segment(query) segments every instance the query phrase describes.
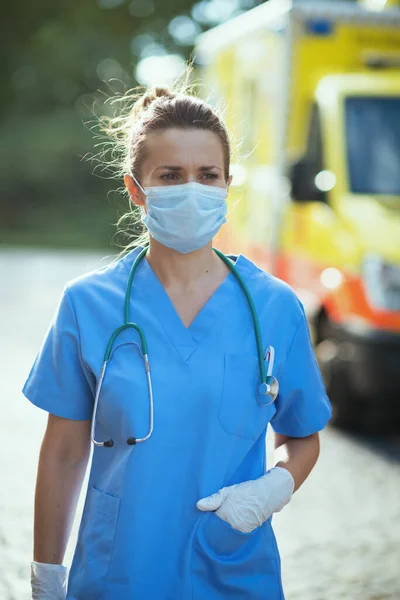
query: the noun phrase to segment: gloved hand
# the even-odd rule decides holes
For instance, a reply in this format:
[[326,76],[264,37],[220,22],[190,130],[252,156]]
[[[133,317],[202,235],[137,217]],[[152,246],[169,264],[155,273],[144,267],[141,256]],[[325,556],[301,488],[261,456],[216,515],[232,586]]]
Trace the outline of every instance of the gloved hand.
[[67,571],[66,567],[62,565],[42,563],[34,561],[31,564],[31,578],[32,600],[65,600],[67,587]]
[[266,474],[255,480],[251,480],[220,489],[218,492],[197,502],[197,508],[203,511],[214,511],[219,517],[227,522],[235,529],[244,533],[249,533],[266,521],[273,513],[278,512],[290,501],[294,488],[294,480],[291,474],[287,469],[280,467],[272,467]]

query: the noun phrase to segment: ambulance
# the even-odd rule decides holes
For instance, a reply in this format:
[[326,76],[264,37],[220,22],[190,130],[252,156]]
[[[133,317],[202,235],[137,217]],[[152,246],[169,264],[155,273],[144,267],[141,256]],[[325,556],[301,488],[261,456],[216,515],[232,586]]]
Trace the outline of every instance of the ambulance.
[[380,0],[357,2],[270,0],[199,36],[195,56],[202,93],[212,103],[226,108],[226,122],[239,150],[232,166],[233,182],[230,194],[230,219],[220,233],[220,248],[249,255],[255,262],[293,287],[306,307],[316,350],[333,408],[333,425],[373,432],[399,431],[400,415],[400,1]]

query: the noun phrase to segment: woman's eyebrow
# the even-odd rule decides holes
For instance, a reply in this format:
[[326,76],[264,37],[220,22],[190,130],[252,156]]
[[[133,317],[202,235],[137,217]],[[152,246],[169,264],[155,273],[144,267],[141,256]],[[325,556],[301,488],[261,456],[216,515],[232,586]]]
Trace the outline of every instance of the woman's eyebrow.
[[210,165],[212,166],[203,166],[198,169],[201,171],[209,171],[215,169],[221,171],[223,170],[219,167],[215,165]]
[[[179,166],[167,165],[158,166],[156,170],[160,169],[164,169],[172,171],[179,171],[184,170],[184,167]],[[215,169],[222,171],[222,168],[219,167],[215,165],[211,165],[207,166],[202,166],[197,169],[200,171],[209,171]]]
[[178,166],[163,165],[156,168],[158,169],[155,170],[161,169],[165,169],[173,171],[178,171],[182,170],[182,167]]

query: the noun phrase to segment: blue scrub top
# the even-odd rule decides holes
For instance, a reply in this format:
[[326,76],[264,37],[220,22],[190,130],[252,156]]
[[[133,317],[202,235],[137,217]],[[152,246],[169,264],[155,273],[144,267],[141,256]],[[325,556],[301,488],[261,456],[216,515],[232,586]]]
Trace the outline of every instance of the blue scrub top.
[[[148,433],[149,408],[146,376],[135,330],[127,330],[118,338],[107,371],[98,407],[96,440],[114,439],[113,448],[95,447],[85,505],[69,580],[67,600],[245,600],[283,600],[280,559],[270,519],[250,534],[239,533],[213,513],[203,513],[196,508],[196,501],[232,484],[260,477],[266,470],[265,434],[269,422],[275,432],[301,438],[323,429],[332,414],[314,354],[303,307],[290,286],[267,274],[242,255],[234,260],[252,295],[259,316],[264,348],[271,344],[275,349],[274,373],[281,385],[276,403],[264,407],[256,400],[260,379],[253,324],[247,301],[233,274],[229,274],[186,329],[146,258],[141,262],[135,277],[131,299],[131,318],[144,329],[148,342],[154,393],[154,433],[148,441],[131,447],[126,443],[128,436],[142,437]],[[66,286],[55,316],[23,389],[28,400],[50,413],[73,420],[91,420],[95,388],[109,336],[123,321],[124,298],[129,270],[140,249],[135,249],[118,261],[76,279]]]

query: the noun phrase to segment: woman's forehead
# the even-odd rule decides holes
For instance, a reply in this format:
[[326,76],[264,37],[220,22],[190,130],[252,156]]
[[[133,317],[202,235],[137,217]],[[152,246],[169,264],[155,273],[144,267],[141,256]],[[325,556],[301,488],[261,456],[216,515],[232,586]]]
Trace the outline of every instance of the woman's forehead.
[[143,168],[154,168],[160,164],[185,166],[186,165],[201,164],[201,166],[212,163],[222,168],[224,164],[224,155],[222,143],[217,134],[207,130],[195,129],[169,129],[158,132],[154,132],[148,136],[146,142],[147,156],[143,163]]

